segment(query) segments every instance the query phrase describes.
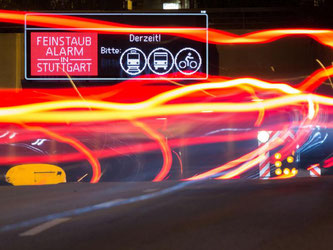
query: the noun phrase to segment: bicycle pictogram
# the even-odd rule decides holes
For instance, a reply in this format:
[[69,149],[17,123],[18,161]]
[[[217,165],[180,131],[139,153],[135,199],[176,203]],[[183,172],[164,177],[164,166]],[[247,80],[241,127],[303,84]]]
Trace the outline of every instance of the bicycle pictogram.
[[189,52],[187,56],[186,55],[185,60],[179,62],[179,68],[184,69],[187,67],[191,68],[192,69],[193,69],[197,68],[198,63],[194,60],[194,57],[193,57],[191,52]]
[[175,58],[176,63],[175,64],[176,67],[179,72],[185,75],[191,75],[198,71],[200,69],[202,62],[201,56],[200,55],[195,49],[191,48],[188,47],[183,49],[178,52]]

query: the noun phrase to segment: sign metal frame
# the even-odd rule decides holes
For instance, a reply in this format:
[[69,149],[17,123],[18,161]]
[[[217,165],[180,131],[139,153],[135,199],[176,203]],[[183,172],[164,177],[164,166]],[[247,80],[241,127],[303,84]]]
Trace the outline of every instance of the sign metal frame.
[[[27,80],[50,81],[54,80],[61,81],[68,81],[68,78],[64,77],[50,77],[46,78],[38,77],[28,77],[27,70],[27,30],[45,31],[46,30],[52,31],[67,30],[107,30],[112,28],[48,28],[27,28],[27,16],[31,16],[36,15],[40,16],[43,15],[56,15],[63,16],[61,15],[76,16],[122,16],[126,15],[133,16],[158,16],[162,15],[171,16],[177,16],[181,15],[188,16],[205,16],[206,24],[206,28],[193,28],[193,30],[200,30],[204,29],[206,32],[206,77],[195,77],[191,78],[187,77],[181,78],[170,78],[161,76],[157,77],[146,78],[140,77],[117,78],[99,77],[79,77],[81,78],[74,77],[70,79],[75,80],[84,80],[82,81],[91,80],[103,81],[106,80],[156,80],[160,79],[179,80],[203,80],[208,79],[209,60],[208,45],[208,15],[202,12],[200,13],[36,13],[29,13],[25,14],[24,27],[24,50],[25,56],[24,60],[25,64],[25,79]],[[114,28],[111,29],[114,30]]]

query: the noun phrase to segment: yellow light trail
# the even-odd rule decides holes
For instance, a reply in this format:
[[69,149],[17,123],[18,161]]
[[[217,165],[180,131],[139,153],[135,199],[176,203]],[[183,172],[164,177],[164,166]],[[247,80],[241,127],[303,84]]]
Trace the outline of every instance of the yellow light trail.
[[[172,115],[179,115],[201,113],[209,110],[212,112],[239,113],[256,112],[264,107],[266,110],[308,103],[309,98],[318,104],[333,106],[333,100],[332,98],[311,94],[300,94],[269,99],[261,102],[227,103],[206,103],[184,104],[171,104],[162,106],[140,109],[123,111],[125,110],[117,111],[113,110],[115,106],[111,106],[111,110],[101,111],[67,111],[31,112],[38,110],[46,110],[52,108],[65,109],[78,108],[88,104],[92,109],[101,108],[106,109],[110,108],[109,104],[105,102],[87,100],[85,102],[77,100],[71,101],[64,101],[33,104],[33,108],[30,110],[31,105],[19,106],[17,111],[12,107],[8,113],[4,107],[0,112],[0,122],[46,122],[55,123],[101,121],[124,120],[128,120],[152,117]],[[310,117],[314,114],[311,112]]]
[[[271,109],[293,105],[308,103],[309,107],[309,111],[308,118],[312,119],[316,113],[314,109],[314,102],[329,105],[333,105],[333,99],[313,94],[303,94],[298,90],[291,87],[285,84],[273,84],[250,78],[242,78],[223,82],[207,83],[186,86],[165,92],[139,103],[114,103],[91,100],[69,100],[31,104],[12,107],[6,107],[0,108],[0,120],[3,122],[24,122],[61,123],[121,120],[130,120],[158,116],[189,114],[204,112],[208,110],[212,112],[253,112],[265,109]],[[248,86],[263,89],[267,89],[276,90],[288,95],[265,100],[258,102],[230,103],[216,103],[164,104],[167,102],[175,99],[199,91],[210,89],[216,89],[236,87],[240,87],[247,90]],[[141,125],[142,129],[159,142],[165,159],[164,165],[157,179],[164,179],[167,172],[171,157],[171,153],[162,141],[164,139]],[[249,163],[244,163],[241,167],[233,171],[228,175],[220,178],[230,178],[242,172],[244,167],[246,169],[258,163],[258,157],[252,160],[244,159]],[[235,164],[228,165],[226,169],[239,164],[239,161],[233,161]],[[80,151],[86,154],[85,150],[81,148]],[[58,140],[66,141],[65,137]],[[91,164],[96,167],[96,161]],[[89,111],[84,107],[90,107]],[[67,141],[72,145],[79,146]]]
[[246,162],[236,169],[231,171],[228,173],[222,176],[217,178],[218,179],[230,179],[240,174],[257,165],[264,160],[265,160],[265,155],[261,155],[257,157],[256,158]]
[[38,112],[49,110],[79,108],[83,108],[87,107],[96,109],[113,110],[137,110],[160,105],[172,100],[179,98],[198,91],[213,89],[220,89],[236,87],[242,85],[247,85],[267,90],[275,90],[287,94],[298,94],[302,92],[286,84],[280,83],[275,83],[273,84],[250,78],[241,78],[224,82],[210,83],[205,83],[186,86],[165,92],[151,98],[142,102],[134,103],[121,103],[107,102],[92,100],[69,100],[39,103],[25,105],[12,107],[6,107],[0,108],[0,117],[2,116],[20,114]]
[[[246,154],[240,157],[225,164],[215,168],[202,174],[196,175],[185,180],[199,180],[205,178],[207,178],[220,173],[221,172],[228,170],[235,167],[240,164],[244,164],[240,167],[244,166],[250,168],[258,164],[260,161],[257,163],[256,159],[260,158],[261,159],[260,157],[264,156],[263,151],[263,149],[268,151],[282,144],[287,134],[287,132],[284,133],[284,134],[279,137],[274,138],[274,140],[270,140],[267,145],[265,144],[249,153]],[[238,175],[238,169],[237,167],[236,171],[229,172],[227,178],[231,178]],[[248,164],[245,163],[249,161],[252,163]],[[219,179],[223,178],[223,176],[222,176],[217,179]],[[237,173],[234,176],[233,173]]]

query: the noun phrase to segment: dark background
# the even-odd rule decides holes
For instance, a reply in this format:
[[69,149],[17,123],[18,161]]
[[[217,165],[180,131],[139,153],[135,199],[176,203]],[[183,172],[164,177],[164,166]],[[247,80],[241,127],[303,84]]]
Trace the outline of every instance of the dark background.
[[[106,10],[121,10],[127,8],[127,0],[114,0],[110,1],[100,0],[42,0],[44,1],[36,0],[0,0],[0,5],[2,9],[31,10]],[[333,2],[329,0],[181,0],[180,3],[182,7],[187,9],[202,8],[222,8],[255,7],[326,7],[333,6]],[[155,9],[160,4],[164,2],[170,3],[171,2],[177,2],[170,0],[132,0],[133,5],[133,9]]]
[[[110,1],[100,0],[45,0],[41,1],[33,0],[0,0],[0,9],[28,11],[47,11],[54,12],[59,11],[78,12],[82,11],[97,12],[121,12],[128,11],[127,1],[131,1],[133,7],[131,11],[145,12],[163,11],[163,3],[172,2],[179,2],[180,10],[175,10],[178,12],[198,12],[205,9],[209,15],[209,25],[211,28],[228,29],[254,29],[294,27],[321,28],[331,28],[333,24],[332,12],[333,8],[333,0],[183,0],[179,1],[173,0],[114,0]],[[23,31],[22,27],[17,25],[0,23],[0,32],[12,32]]]

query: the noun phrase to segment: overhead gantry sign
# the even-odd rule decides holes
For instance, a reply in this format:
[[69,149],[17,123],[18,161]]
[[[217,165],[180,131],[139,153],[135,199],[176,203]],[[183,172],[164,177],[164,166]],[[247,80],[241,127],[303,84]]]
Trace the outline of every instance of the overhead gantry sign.
[[[25,27],[25,76],[27,80],[67,80],[69,76],[75,80],[114,80],[166,78],[179,80],[188,79],[206,79],[208,75],[208,30],[207,15],[203,13],[150,13],[140,14],[136,13],[90,14],[39,14],[26,14]],[[49,27],[40,27],[35,24],[36,18],[44,18]]]

